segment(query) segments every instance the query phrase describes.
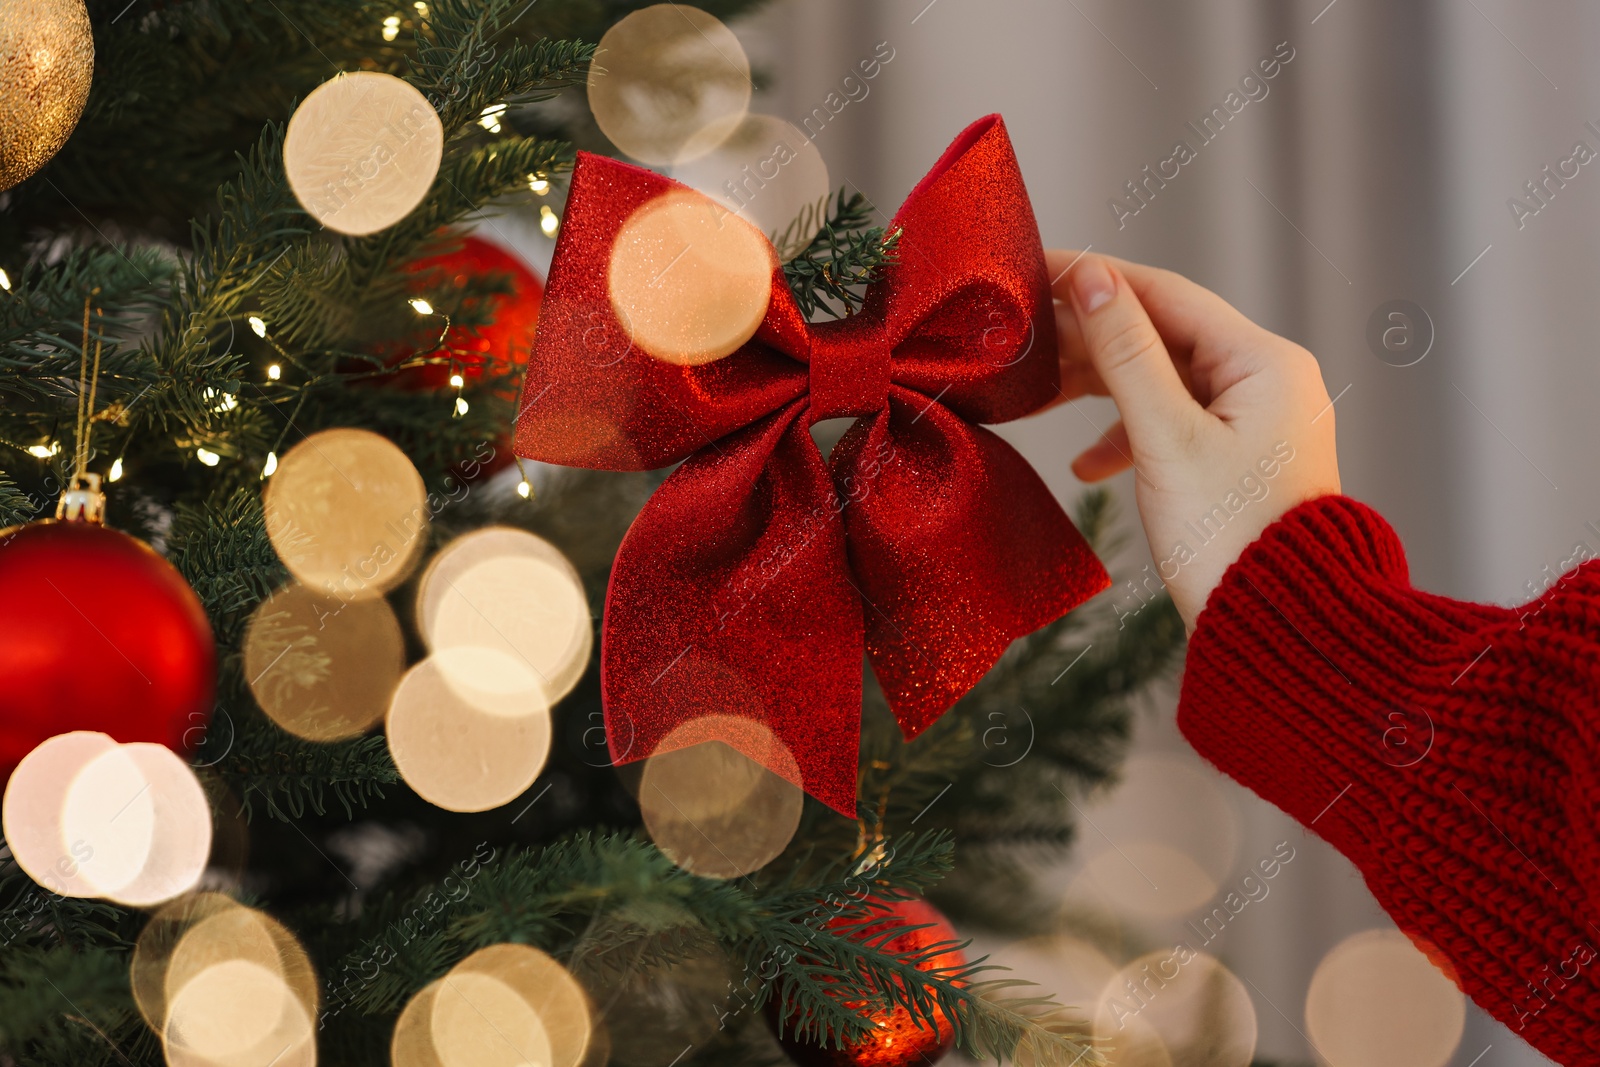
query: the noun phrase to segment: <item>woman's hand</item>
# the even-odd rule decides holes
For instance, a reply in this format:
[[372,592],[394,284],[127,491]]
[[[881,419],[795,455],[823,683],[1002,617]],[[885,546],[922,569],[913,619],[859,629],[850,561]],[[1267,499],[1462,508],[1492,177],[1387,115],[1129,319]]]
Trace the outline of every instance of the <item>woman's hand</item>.
[[1174,273],[1108,257],[1047,250],[1047,261],[1054,283],[1063,396],[1110,395],[1123,418],[1072,463],[1075,475],[1094,482],[1133,466],[1137,504],[1157,569],[1190,631],[1229,564],[1275,520],[1300,502],[1341,490],[1335,448],[1335,414],[1315,359],[1307,350],[1256,325],[1215,294]]

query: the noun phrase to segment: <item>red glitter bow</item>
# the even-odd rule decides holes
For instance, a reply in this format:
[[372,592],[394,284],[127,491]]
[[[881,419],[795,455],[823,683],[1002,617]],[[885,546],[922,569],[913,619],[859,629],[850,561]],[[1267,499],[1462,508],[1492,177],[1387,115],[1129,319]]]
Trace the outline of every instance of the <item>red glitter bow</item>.
[[[855,811],[863,648],[906,737],[916,737],[983,676],[1011,641],[1055,619],[1110,584],[1107,574],[1035,472],[1006,442],[982,426],[1025,416],[1055,396],[1058,371],[1049,283],[1034,217],[1003,122],[991,115],[966,129],[909,196],[892,225],[901,232],[896,260],[868,290],[862,310],[846,319],[809,324],[776,269],[769,307],[754,337],[728,357],[696,367],[663,362],[627,343],[603,359],[608,339],[628,337],[609,298],[608,265],[617,235],[633,211],[681,185],[661,176],[608,158],[579,153],[514,438],[519,455],[561,465],[643,471],[683,461],[641,510],[617,553],[605,607],[601,685],[611,754],[618,764],[712,738],[724,740],[848,817]],[[859,416],[825,461],[808,432],[811,423]]]

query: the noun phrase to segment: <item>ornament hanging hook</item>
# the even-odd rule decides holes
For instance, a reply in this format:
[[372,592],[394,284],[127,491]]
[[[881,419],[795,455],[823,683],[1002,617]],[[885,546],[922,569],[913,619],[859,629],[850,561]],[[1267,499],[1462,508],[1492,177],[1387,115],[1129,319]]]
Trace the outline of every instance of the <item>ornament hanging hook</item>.
[[68,521],[83,521],[99,524],[103,522],[104,496],[101,490],[101,475],[88,471],[90,433],[94,416],[94,404],[102,351],[102,339],[95,336],[92,369],[89,354],[89,329],[92,297],[100,291],[96,287],[85,299],[84,304],[75,441],[74,471],[68,485],[59,498],[56,511],[57,519]]

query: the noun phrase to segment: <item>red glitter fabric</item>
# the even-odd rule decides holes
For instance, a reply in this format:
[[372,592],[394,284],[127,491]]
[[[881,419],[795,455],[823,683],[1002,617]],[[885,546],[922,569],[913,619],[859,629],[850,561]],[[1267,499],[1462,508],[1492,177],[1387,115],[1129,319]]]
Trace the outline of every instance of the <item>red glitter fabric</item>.
[[[1105,571],[1033,470],[1007,443],[979,425],[1028,415],[1056,395],[1058,369],[1049,286],[1035,220],[1003,122],[991,115],[965,130],[910,196],[891,225],[901,231],[897,261],[883,270],[858,314],[837,322],[806,323],[779,269],[766,316],[752,339],[727,358],[692,368],[656,360],[633,346],[612,305],[607,280],[612,246],[631,212],[681,185],[662,176],[607,158],[580,152],[525,386],[514,442],[520,456],[569,465],[626,471],[681,463],[636,519],[618,552],[606,601],[601,683],[612,757],[620,764],[705,738],[677,727],[707,714],[751,720],[751,731],[728,730],[722,739],[847,816],[854,816],[864,651],[906,736],[915,737],[983,676],[1011,641],[1055,619],[1110,584]],[[811,423],[848,415],[858,419],[825,461],[808,433]],[[794,762],[773,756],[772,738],[785,745]]]

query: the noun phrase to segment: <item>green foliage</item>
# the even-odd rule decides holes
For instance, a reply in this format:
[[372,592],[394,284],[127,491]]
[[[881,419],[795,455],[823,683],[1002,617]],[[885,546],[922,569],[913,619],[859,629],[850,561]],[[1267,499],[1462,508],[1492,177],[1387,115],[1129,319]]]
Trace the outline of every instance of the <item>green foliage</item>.
[[883,226],[867,227],[876,209],[859,191],[848,196],[842,186],[826,223],[807,248],[784,265],[785,274],[802,313],[809,317],[819,313],[838,318],[852,313],[860,307],[865,287],[882,267],[894,260],[900,231],[887,232]]
[[43,501],[32,498],[4,473],[0,471],[0,530],[21,523],[30,519],[42,509]]
[[803,1032],[816,1040],[865,1037],[872,1025],[846,1002],[850,1000],[881,1012],[900,1005],[931,1025],[938,1011],[954,1021],[961,1046],[978,1056],[1010,1057],[1022,1046],[1042,1064],[1099,1063],[1085,1045],[1081,1028],[1046,998],[1016,993],[1025,983],[979,978],[993,969],[981,962],[942,972],[921,968],[952,945],[896,952],[885,945],[904,928],[863,935],[863,927],[883,920],[868,900],[925,890],[949,870],[954,856],[943,833],[912,834],[891,843],[880,860],[811,883],[743,884],[698,878],[676,867],[655,848],[630,835],[584,833],[539,851],[479,854],[455,876],[459,892],[441,894],[441,886],[374,904],[353,924],[314,927],[335,932],[320,948],[339,952],[327,965],[331,993],[323,1021],[335,1043],[361,1032],[360,1015],[393,1015],[413,992],[477,948],[504,942],[535,944],[556,955],[589,980],[660,971],[714,945],[739,965],[729,978],[726,1014],[747,1026],[772,996],[801,1010]]
[[210,614],[212,623],[224,647],[234,645],[239,620],[288,577],[268,541],[259,493],[241,487],[217,496],[202,506],[186,502],[177,507],[167,556],[192,587]]
[[23,1062],[93,1064],[121,1061],[123,1045],[132,1041],[143,1027],[132,1005],[125,954],[107,949],[66,949],[10,948],[0,958],[0,1048],[19,1048],[24,1038],[42,1054]]
[[424,32],[419,34],[412,70],[412,82],[434,103],[447,130],[459,130],[478,118],[488,106],[551,98],[563,87],[583,85],[594,48],[579,41],[541,39],[528,46],[504,35],[517,9],[526,9],[528,0],[488,0],[482,4],[461,0],[438,0],[431,4]]

